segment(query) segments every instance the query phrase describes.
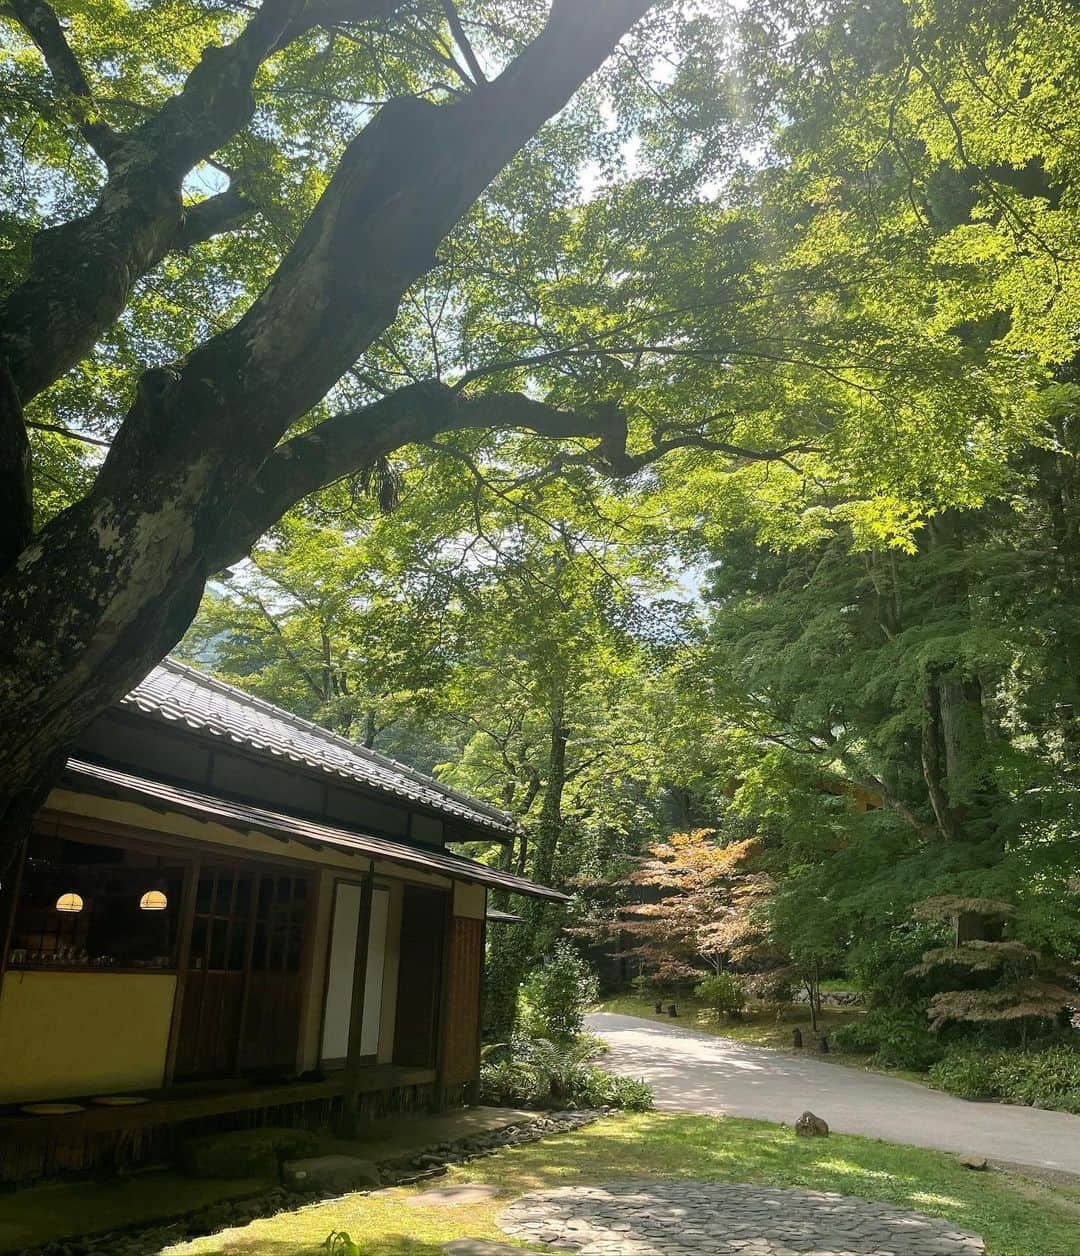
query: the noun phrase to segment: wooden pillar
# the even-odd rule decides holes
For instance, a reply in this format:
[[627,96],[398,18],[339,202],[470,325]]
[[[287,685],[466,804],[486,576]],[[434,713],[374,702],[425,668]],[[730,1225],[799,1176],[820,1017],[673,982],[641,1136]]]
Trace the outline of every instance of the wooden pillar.
[[466,1092],[466,1099],[469,1104],[478,1104],[480,1096],[480,1075],[482,1063],[482,1055],[486,984],[487,899],[489,893],[485,888],[479,954],[479,968],[477,1007],[476,1051],[474,1079],[469,1082]]
[[431,1109],[435,1112],[444,1111],[446,1104],[446,1075],[448,1030],[452,1001],[451,981],[452,977],[454,926],[454,888],[452,882],[449,892],[444,896],[445,908],[442,935],[441,962],[441,975],[438,992],[438,1001],[436,1049],[436,1074]]
[[164,1087],[169,1087],[174,1079],[182,1018],[184,991],[190,964],[190,952],[196,894],[200,875],[200,862],[196,860],[185,867],[179,914],[176,959],[176,984],[163,1080]]
[[340,1133],[347,1137],[355,1136],[359,1103],[361,1073],[362,1035],[373,889],[374,865],[372,861],[363,882],[358,917],[351,1006]]
[[[315,966],[319,924],[325,890],[325,879],[319,870],[313,873],[308,881],[308,896],[305,917],[303,948],[300,963],[302,984],[298,1019],[299,1029],[295,1061],[295,1069],[298,1075],[305,1072],[305,1050],[308,1027],[312,1012],[312,1004],[316,997],[316,985],[313,980]],[[329,931],[331,923],[328,915],[326,923],[326,944],[330,941]],[[319,1050],[316,1051],[315,1065],[319,1064]],[[325,987],[325,976],[319,988]],[[321,1018],[320,1014],[320,1051],[321,1047]],[[331,887],[331,907],[333,891]]]

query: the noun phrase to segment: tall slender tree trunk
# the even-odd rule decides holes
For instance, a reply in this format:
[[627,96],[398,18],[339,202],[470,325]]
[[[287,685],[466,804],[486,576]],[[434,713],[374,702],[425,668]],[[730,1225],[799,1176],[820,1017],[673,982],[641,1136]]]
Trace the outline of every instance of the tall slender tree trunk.
[[[508,1041],[515,1029],[518,989],[528,971],[546,951],[552,936],[552,916],[559,908],[544,902],[531,899],[524,910],[525,924],[511,927],[513,931],[489,956],[485,1009],[487,1034],[495,1041]],[[566,689],[565,670],[560,660],[553,679],[550,708],[550,731],[545,793],[534,836],[531,872],[533,879],[543,884],[550,884],[554,874],[563,824],[562,806],[567,776],[566,760],[569,731],[566,720]],[[524,856],[527,849],[527,835],[522,833],[518,870],[524,873]]]
[[534,843],[533,878],[542,883],[549,881],[554,871],[563,824],[562,804],[566,783],[566,758],[569,733],[566,722],[565,703],[565,678],[561,667],[554,680],[550,716],[550,734],[546,786]]

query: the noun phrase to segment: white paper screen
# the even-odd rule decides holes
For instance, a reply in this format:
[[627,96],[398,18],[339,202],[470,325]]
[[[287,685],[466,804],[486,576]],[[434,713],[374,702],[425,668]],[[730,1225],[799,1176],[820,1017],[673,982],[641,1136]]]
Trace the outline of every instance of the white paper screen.
[[[323,1060],[339,1060],[346,1058],[351,1014],[357,931],[362,890],[360,885],[339,883],[336,888],[332,928],[322,1049]],[[378,1050],[381,1017],[389,903],[389,890],[377,888],[373,891],[365,982],[364,1008],[361,1037],[361,1055],[375,1055]]]

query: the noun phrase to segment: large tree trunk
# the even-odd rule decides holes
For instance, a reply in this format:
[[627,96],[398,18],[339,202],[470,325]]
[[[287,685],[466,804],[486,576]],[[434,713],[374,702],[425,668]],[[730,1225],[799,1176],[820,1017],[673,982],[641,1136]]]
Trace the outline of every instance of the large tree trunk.
[[[147,372],[91,492],[27,543],[16,533],[0,589],[0,841],[9,851],[76,737],[91,720],[135,685],[181,636],[194,614],[206,580],[227,559],[242,554],[287,503],[293,468],[304,482],[293,441],[276,448],[292,423],[313,407],[393,320],[404,291],[434,265],[437,245],[501,168],[596,68],[652,0],[555,0],[547,27],[500,76],[451,105],[438,107],[417,99],[393,100],[348,147],[321,200],[268,286],[236,326],[204,343],[177,365]],[[9,301],[0,331],[0,416],[5,449],[18,426],[17,405],[63,370],[120,310],[125,286],[160,250],[176,202],[156,182],[143,191],[154,211],[117,231],[114,212],[101,207],[63,235],[71,264],[100,263],[99,305],[53,266],[54,235],[34,251],[31,273]],[[201,84],[193,123],[188,102],[172,111],[185,126],[162,134],[163,149],[174,172],[214,138],[217,119],[230,135],[249,107],[251,75],[302,6],[267,0],[252,23],[243,56],[211,49],[190,82]],[[316,428],[300,448],[317,450],[328,469],[309,489],[347,471],[346,454]],[[398,445],[416,429],[379,426],[380,410],[367,430],[368,439]],[[26,476],[18,447],[0,465],[6,490]],[[92,238],[99,226],[111,230],[109,250],[94,258]],[[139,147],[132,138],[113,171],[120,180]],[[272,466],[275,492],[266,491],[259,477]]]

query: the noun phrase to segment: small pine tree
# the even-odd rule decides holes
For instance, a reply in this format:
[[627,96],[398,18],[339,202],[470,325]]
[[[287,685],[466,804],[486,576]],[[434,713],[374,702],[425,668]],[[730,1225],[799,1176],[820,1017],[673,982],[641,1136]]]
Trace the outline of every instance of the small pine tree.
[[1017,939],[1002,936],[1016,909],[1002,901],[943,894],[917,904],[914,913],[919,920],[950,920],[954,927],[954,945],[929,949],[907,973],[912,976],[936,975],[955,982],[955,987],[933,994],[928,1009],[932,1028],[937,1031],[954,1022],[986,1024],[1028,1020],[1054,1021],[1078,995],[1068,985],[1072,975],[1067,968]]

